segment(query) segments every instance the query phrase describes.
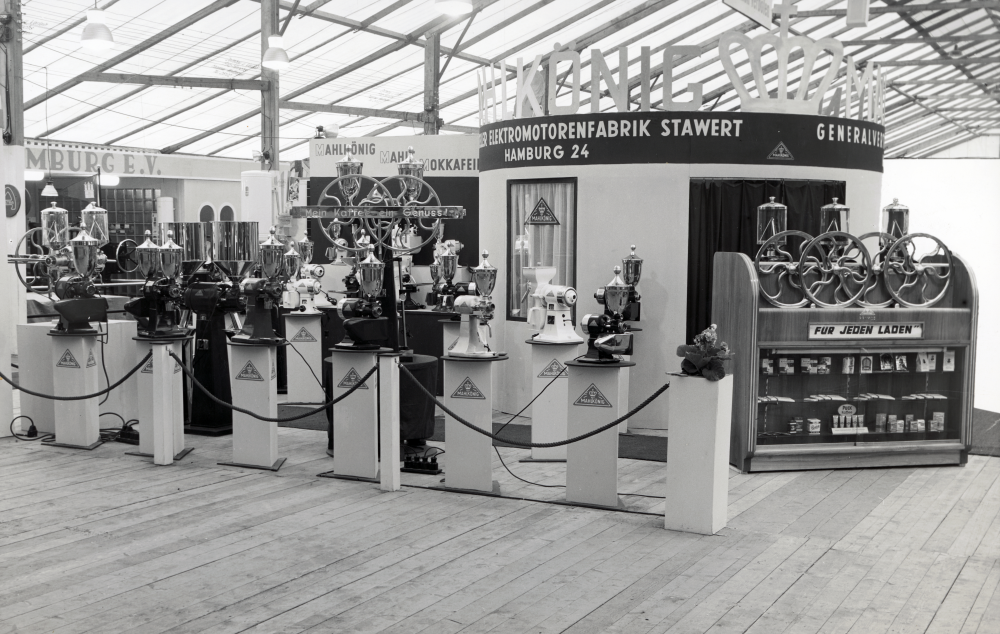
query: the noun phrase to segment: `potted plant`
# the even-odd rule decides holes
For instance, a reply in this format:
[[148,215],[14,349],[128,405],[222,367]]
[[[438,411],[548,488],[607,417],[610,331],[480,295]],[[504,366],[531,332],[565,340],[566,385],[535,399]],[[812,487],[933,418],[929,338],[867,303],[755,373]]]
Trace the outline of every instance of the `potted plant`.
[[732,376],[726,374],[724,362],[732,358],[734,353],[725,342],[719,343],[715,324],[694,337],[693,345],[678,346],[677,355],[682,358],[681,373],[674,374],[667,395],[668,450],[665,525],[667,529],[713,535],[725,526],[727,513],[730,439],[733,384]]

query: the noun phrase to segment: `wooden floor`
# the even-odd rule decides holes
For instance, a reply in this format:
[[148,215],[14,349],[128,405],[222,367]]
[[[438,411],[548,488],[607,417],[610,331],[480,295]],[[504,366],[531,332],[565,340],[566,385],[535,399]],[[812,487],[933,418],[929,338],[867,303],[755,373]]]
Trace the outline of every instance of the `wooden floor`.
[[[281,428],[278,439],[289,463],[276,473],[221,467],[215,462],[229,458],[230,440],[187,436],[197,450],[177,466],[155,467],[146,459],[124,456],[127,446],[111,443],[89,453],[0,439],[0,632],[94,633],[227,632],[375,632],[443,634],[455,632],[750,632],[766,634],[782,632],[1000,632],[1000,458],[972,457],[967,467],[884,469],[736,475],[730,479],[729,527],[711,537],[664,531],[661,516],[585,509],[531,501],[456,494],[410,487],[384,494],[373,484],[316,478],[331,467],[322,432]],[[620,460],[621,492],[663,495],[663,464]],[[559,484],[562,465],[517,463],[526,451],[502,449],[509,466],[526,479]],[[558,500],[561,489],[542,489],[512,480],[495,461],[494,472],[507,495]],[[626,496],[631,510],[660,513],[662,500]],[[441,477],[406,476],[405,482],[435,487]]]

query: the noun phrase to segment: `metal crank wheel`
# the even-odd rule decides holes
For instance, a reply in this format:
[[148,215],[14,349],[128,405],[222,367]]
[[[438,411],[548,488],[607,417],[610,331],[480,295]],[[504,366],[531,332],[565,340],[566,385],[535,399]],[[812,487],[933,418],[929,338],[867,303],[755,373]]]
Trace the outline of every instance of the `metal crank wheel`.
[[[41,242],[43,227],[36,227],[26,232],[20,239],[15,248],[13,258],[8,258],[9,263],[14,264],[14,270],[19,280],[26,290],[30,292],[46,292],[51,294],[52,288],[52,283],[48,273],[48,264],[45,256],[27,254],[21,255],[22,245],[28,245],[43,252],[50,251]],[[25,277],[30,274],[35,279],[40,277],[46,280],[46,286],[32,286]],[[20,269],[19,265],[24,266],[24,274]]]
[[138,268],[139,262],[136,253],[137,244],[134,240],[126,239],[120,242],[116,250],[115,259],[121,272],[130,273]]
[[808,301],[821,308],[846,308],[855,303],[865,291],[871,279],[872,263],[870,255],[860,240],[849,233],[835,231],[821,234],[803,248],[799,263],[802,290]]
[[754,264],[760,284],[761,295],[772,305],[779,308],[795,308],[804,307],[808,302],[802,292],[799,259],[793,255],[787,243],[789,238],[796,237],[802,239],[799,249],[799,256],[803,246],[813,239],[811,235],[800,231],[784,231],[774,235],[763,244],[755,257]]
[[[866,288],[857,301],[859,305],[868,308],[885,308],[891,306],[894,300],[887,290],[884,277],[884,272],[886,257],[896,238],[889,234],[881,232],[870,232],[857,237],[863,243],[867,240],[877,238],[879,247],[877,251],[872,258],[872,276]],[[868,253],[871,257],[871,249]]]
[[902,306],[910,308],[927,308],[935,305],[943,298],[950,284],[953,263],[951,253],[947,246],[937,238],[929,234],[918,233],[906,235],[900,238],[889,248],[883,273],[886,288],[893,298]]

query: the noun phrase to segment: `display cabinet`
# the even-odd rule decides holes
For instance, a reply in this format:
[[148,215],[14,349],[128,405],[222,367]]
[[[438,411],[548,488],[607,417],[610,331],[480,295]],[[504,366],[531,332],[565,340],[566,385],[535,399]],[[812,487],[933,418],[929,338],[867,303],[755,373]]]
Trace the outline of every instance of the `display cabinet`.
[[717,253],[714,262],[712,315],[720,336],[737,352],[730,369],[735,377],[730,462],[745,472],[756,471],[959,464],[966,463],[972,414],[977,310],[977,293],[974,276],[963,260],[931,236],[872,234],[858,238],[842,232],[831,232],[815,238],[800,233],[799,240],[767,240],[755,261],[740,253]]

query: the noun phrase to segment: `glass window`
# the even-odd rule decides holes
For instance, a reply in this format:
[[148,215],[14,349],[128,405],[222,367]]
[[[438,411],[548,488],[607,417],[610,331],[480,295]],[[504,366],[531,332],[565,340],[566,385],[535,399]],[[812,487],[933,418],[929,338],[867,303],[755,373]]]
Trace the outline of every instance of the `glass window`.
[[225,221],[231,221],[235,220],[235,216],[234,211],[232,207],[228,205],[224,205],[220,211],[220,220]]
[[202,222],[209,222],[215,220],[215,213],[213,208],[209,205],[204,205],[200,211],[200,215],[199,220]]
[[575,286],[576,263],[575,259],[576,241],[576,178],[508,181],[508,314],[507,319],[524,321],[530,304],[528,299],[536,284],[534,267],[554,267],[555,273],[549,282],[558,285]]

